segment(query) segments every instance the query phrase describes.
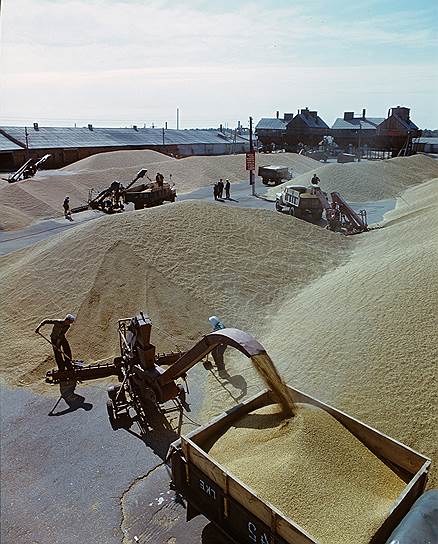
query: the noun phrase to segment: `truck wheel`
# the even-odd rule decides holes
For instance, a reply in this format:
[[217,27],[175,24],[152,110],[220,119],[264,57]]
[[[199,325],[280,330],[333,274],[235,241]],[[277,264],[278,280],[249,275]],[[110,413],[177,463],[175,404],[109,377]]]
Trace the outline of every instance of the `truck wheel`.
[[107,387],[107,392],[109,399],[113,400],[111,401],[115,400],[117,394],[121,387],[121,385],[114,385],[112,384]]
[[277,200],[275,204],[276,209],[278,212],[282,212],[283,211],[283,207],[281,205]]
[[290,206],[289,211],[288,209],[289,215],[294,216],[296,215],[295,210],[293,206]]

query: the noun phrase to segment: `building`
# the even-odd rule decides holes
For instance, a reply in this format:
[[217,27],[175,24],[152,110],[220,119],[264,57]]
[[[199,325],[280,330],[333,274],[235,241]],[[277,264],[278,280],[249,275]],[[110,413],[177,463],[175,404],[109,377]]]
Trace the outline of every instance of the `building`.
[[218,131],[208,130],[180,130],[157,128],[139,128],[135,126],[131,128],[95,128],[91,124],[84,128],[68,127],[41,127],[35,122],[31,128],[19,127],[0,127],[0,171],[6,171],[15,169],[22,165],[26,159],[31,157],[38,158],[45,154],[51,154],[51,158],[46,162],[47,168],[58,168],[97,153],[119,150],[136,149],[150,149],[177,157],[184,157],[194,155],[219,155],[249,152],[249,140],[237,134],[230,136]]
[[421,136],[421,130],[414,124],[410,118],[410,108],[397,106],[388,110],[388,117],[379,124],[376,131],[376,148],[390,150],[395,156],[401,149],[406,149],[408,155],[412,150],[412,140]]
[[289,114],[285,114],[285,118],[280,118],[279,115],[278,110],[275,118],[261,118],[255,128],[255,133],[258,140],[264,145],[269,145],[273,143],[277,146],[283,147],[284,137],[287,122],[286,119]]
[[350,148],[356,149],[366,146],[373,148],[376,142],[377,128],[384,120],[384,118],[374,117],[366,117],[366,109],[363,109],[362,116],[355,117],[354,112],[344,112],[343,118],[337,118],[331,129],[331,133],[336,143],[341,149],[346,150]]
[[421,152],[425,153],[438,154],[438,137],[420,137],[413,140],[413,148],[415,152]]
[[301,144],[307,147],[316,147],[323,139],[325,135],[330,135],[330,130],[328,126],[318,115],[317,111],[312,111],[307,108],[299,111],[292,119],[287,122],[285,137],[285,143],[288,150],[297,151]]

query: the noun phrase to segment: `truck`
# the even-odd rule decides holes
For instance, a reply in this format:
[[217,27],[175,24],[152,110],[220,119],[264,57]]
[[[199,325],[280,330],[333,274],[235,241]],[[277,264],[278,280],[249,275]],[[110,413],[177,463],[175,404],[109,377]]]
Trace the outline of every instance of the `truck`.
[[[261,499],[253,489],[237,478],[228,470],[212,458],[207,452],[218,437],[238,420],[252,411],[275,402],[272,392],[264,391],[231,409],[173,443],[168,454],[175,491],[186,501],[188,521],[201,513],[217,526],[234,543],[276,544],[317,544],[316,540],[293,520],[287,517],[273,505]],[[313,405],[326,411],[336,419],[404,480],[406,486],[394,503],[386,518],[370,540],[371,544],[383,544],[406,516],[417,499],[424,491],[431,462],[428,458],[331,406],[290,386],[293,396],[297,402]],[[314,506],[321,509],[321,516],[325,508],[330,509],[330,504],[322,504]],[[421,527],[425,535],[429,529],[428,524],[423,521]],[[400,540],[405,544],[412,541]]]
[[277,193],[275,202],[276,210],[280,212],[284,212],[299,218],[313,221],[317,221],[321,220],[323,214],[324,208],[318,195],[312,192],[311,189],[301,185],[290,185],[292,186],[285,187],[282,192]]
[[260,166],[258,169],[258,176],[262,178],[263,184],[268,186],[271,185],[275,186],[287,181],[291,180],[293,176],[290,168],[286,166],[267,165],[269,166]]

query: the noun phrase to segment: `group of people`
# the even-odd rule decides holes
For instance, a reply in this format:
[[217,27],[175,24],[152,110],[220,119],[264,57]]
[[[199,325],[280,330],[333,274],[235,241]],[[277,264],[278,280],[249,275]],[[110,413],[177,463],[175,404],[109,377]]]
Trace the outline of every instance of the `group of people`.
[[218,182],[214,184],[213,189],[213,195],[215,200],[222,199],[223,199],[223,193],[225,189],[225,199],[230,200],[230,183],[228,179],[227,178],[224,185],[224,183],[222,177]]

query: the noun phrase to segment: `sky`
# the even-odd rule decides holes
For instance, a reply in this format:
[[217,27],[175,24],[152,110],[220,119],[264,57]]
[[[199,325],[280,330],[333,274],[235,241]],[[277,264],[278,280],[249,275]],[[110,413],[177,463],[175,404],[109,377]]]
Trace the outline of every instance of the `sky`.
[[307,107],[316,111],[330,125],[347,110],[361,113],[364,107],[370,117],[386,117],[389,108],[399,105],[410,107],[412,120],[422,128],[438,128],[438,0],[347,0],[220,0],[0,0],[0,125],[27,125],[37,121],[42,126],[83,126],[91,122],[94,126],[165,126],[176,128],[176,108],[179,108],[180,128],[228,126],[234,128],[238,121],[247,126],[250,115],[255,121]]

